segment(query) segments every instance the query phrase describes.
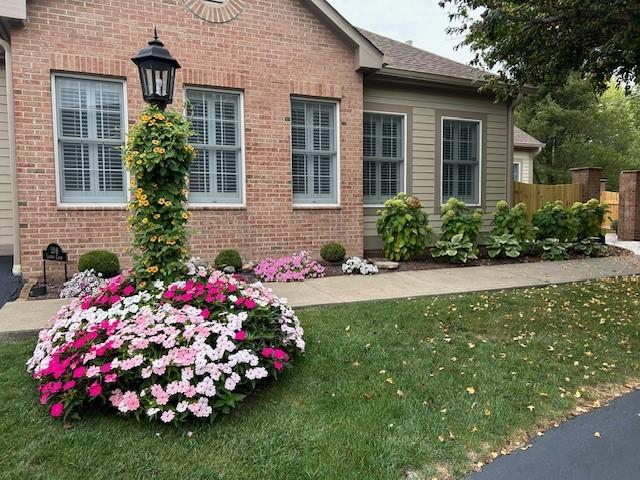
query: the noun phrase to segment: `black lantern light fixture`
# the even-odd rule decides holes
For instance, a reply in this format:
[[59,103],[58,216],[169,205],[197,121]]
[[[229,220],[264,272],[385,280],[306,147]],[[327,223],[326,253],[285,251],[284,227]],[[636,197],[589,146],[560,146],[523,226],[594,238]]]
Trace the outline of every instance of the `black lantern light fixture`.
[[133,57],[132,61],[138,66],[143,93],[143,97],[145,101],[151,104],[157,105],[160,109],[164,110],[167,105],[172,103],[175,80],[176,70],[181,67],[178,61],[172,57],[169,51],[158,38],[157,30],[154,30],[154,39],[149,42],[147,46],[140,51],[137,56]]

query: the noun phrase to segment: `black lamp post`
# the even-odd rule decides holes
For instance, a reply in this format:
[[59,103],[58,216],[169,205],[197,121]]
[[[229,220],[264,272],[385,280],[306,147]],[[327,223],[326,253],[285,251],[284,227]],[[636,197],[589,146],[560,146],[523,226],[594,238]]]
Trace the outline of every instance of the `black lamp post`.
[[143,97],[146,102],[156,105],[163,110],[173,101],[173,94],[175,83],[176,70],[181,67],[178,61],[172,57],[169,51],[158,38],[157,30],[154,30],[154,38],[131,60],[138,66],[143,93]]

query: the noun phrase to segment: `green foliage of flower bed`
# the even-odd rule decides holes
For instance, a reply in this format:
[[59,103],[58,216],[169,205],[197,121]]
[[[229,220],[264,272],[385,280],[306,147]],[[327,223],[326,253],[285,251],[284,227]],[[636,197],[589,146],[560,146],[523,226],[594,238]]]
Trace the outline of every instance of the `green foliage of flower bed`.
[[566,209],[561,201],[547,203],[533,215],[532,223],[536,230],[535,233],[537,240],[556,239],[562,242],[571,242],[576,238],[577,232],[577,226],[574,218],[570,210]]
[[589,238],[598,237],[602,235],[602,226],[605,215],[608,211],[608,206],[596,199],[592,199],[585,203],[578,202],[574,203],[570,210],[575,222],[577,238],[581,240]]
[[491,234],[495,236],[511,235],[521,244],[532,240],[534,236],[532,226],[527,217],[526,208],[526,204],[520,203],[511,208],[506,201],[501,201],[497,203],[496,210],[492,223],[493,227]]
[[78,265],[78,271],[81,272],[92,270],[97,274],[101,274],[103,278],[108,279],[116,276],[122,273],[117,255],[108,251],[97,250],[85,253],[79,258]]
[[384,209],[379,212],[379,217],[377,221],[377,231],[382,237],[384,244],[384,253],[387,258],[397,261],[407,261],[424,253],[432,237],[432,230],[428,222],[428,216],[424,210],[419,199],[415,197],[408,197],[405,193],[400,193],[396,197],[385,202]]

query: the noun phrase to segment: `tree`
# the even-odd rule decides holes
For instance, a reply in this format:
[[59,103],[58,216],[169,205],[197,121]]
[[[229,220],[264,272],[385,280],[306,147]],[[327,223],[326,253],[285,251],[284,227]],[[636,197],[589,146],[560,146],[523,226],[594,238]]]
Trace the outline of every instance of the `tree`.
[[590,81],[581,79],[579,74],[571,74],[565,85],[559,87],[541,86],[535,96],[528,97],[516,111],[516,124],[546,144],[545,149],[536,158],[535,171],[536,181],[542,183],[566,183],[570,181],[570,169],[583,166],[599,166],[603,168],[603,175],[612,189],[617,187],[620,170],[637,168],[640,164],[640,98],[633,94],[628,96],[611,81],[603,95],[594,94]]
[[579,72],[584,78],[588,78],[598,94],[606,91],[610,78],[614,77],[620,82],[630,86],[636,79],[640,71],[640,3],[636,0],[440,0],[441,7],[450,7],[450,19],[458,24],[448,29],[449,33],[466,36],[463,45],[468,45],[476,54],[474,64],[489,70],[497,70],[498,76],[489,82],[497,87],[498,80],[507,87],[501,93],[515,95],[525,84],[561,86],[573,72]]

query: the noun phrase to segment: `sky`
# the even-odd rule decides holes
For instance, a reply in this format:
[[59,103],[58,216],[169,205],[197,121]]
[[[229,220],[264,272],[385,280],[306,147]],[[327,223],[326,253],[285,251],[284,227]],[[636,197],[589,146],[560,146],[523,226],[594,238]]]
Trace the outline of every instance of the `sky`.
[[[414,41],[414,46],[462,63],[467,63],[474,57],[467,48],[455,50],[455,46],[461,42],[462,38],[453,38],[446,33],[446,28],[450,25],[446,10],[440,7],[437,0],[328,0],[336,9],[355,26],[404,42],[410,40]],[[392,3],[394,8],[389,8]]]

